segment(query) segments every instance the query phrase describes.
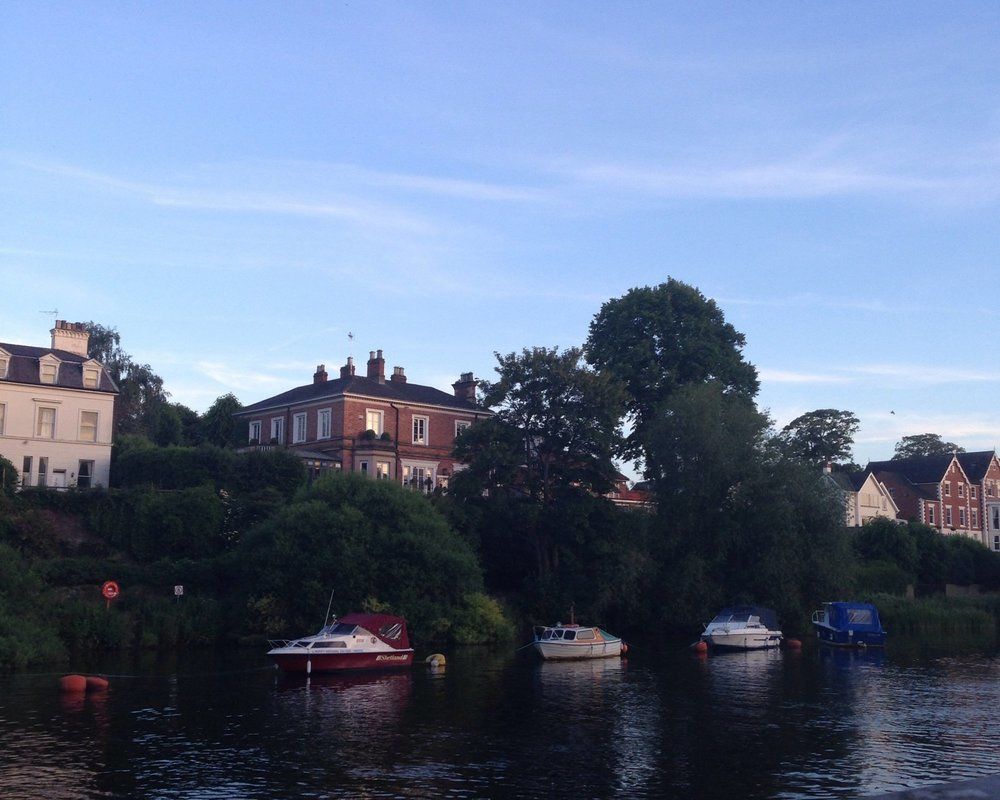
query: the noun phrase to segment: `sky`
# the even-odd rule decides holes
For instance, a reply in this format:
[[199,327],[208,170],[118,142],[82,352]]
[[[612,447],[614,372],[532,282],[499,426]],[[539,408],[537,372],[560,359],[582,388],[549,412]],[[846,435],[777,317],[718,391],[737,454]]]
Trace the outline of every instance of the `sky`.
[[410,381],[449,389],[462,371],[494,378],[495,352],[581,345],[602,303],[673,276],[713,298],[747,342],[744,355],[761,373],[759,404],[779,427],[810,409],[835,408],[856,413],[855,461],[889,458],[901,436],[932,431],[971,450],[1000,446],[1000,344],[997,321],[1000,226],[1000,3],[487,3],[4,2],[0,11],[0,341],[47,346],[55,318],[117,327],[125,349],[163,377],[171,399],[201,411],[227,391],[248,404],[311,380],[317,363],[334,375],[350,354],[363,366],[370,350],[383,349],[388,367],[403,366]]

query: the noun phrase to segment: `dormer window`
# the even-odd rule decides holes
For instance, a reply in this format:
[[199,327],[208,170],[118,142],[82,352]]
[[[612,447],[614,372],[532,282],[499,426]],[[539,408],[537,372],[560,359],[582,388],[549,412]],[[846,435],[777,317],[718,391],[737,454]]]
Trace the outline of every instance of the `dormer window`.
[[0,379],[7,379],[10,360],[10,354],[0,348]]
[[82,379],[84,388],[95,389],[99,388],[100,382],[100,366],[95,362],[88,362],[83,365]]
[[52,355],[42,357],[39,362],[39,379],[41,383],[53,385],[57,383],[59,366],[59,360]]

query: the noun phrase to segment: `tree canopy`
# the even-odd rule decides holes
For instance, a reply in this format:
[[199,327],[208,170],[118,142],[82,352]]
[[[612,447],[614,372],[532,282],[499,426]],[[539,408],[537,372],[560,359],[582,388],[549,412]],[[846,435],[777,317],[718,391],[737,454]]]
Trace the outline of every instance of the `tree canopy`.
[[782,429],[781,438],[789,456],[814,466],[821,466],[827,463],[835,464],[850,461],[853,437],[860,425],[858,418],[851,412],[832,409],[819,409],[801,415],[790,422]]
[[633,458],[643,454],[641,444],[644,430],[655,417],[657,406],[683,386],[711,381],[716,383],[724,393],[749,399],[755,396],[759,387],[756,369],[741,356],[746,337],[726,321],[721,309],[694,287],[671,278],[656,287],[634,288],[622,297],[607,301],[591,323],[585,349],[587,360],[598,369],[616,378],[627,389],[626,408],[633,419],[633,429],[624,452]]
[[151,365],[138,363],[121,347],[121,337],[117,330],[91,321],[84,324],[89,334],[88,355],[103,364],[118,387],[119,394],[115,401],[114,414],[115,435],[124,434],[141,434],[152,440],[171,440],[174,428],[173,420],[166,421],[162,430],[160,417],[167,403],[168,393],[164,390],[162,378],[153,371]]
[[940,435],[932,433],[924,433],[915,435],[905,436],[896,444],[893,457],[894,460],[916,457],[940,455],[947,455],[957,452],[965,452],[965,449],[954,443],[944,441]]
[[509,430],[501,434],[495,422],[491,429],[498,445],[502,443],[504,458],[509,459],[513,439],[517,440],[523,473],[518,477],[529,496],[551,503],[560,492],[570,489],[605,491],[616,473],[611,457],[619,440],[618,426],[623,410],[624,395],[620,387],[608,375],[595,372],[581,364],[582,353],[579,348],[566,349],[537,347],[506,355],[496,353],[498,381],[482,383],[485,405],[497,408],[495,421]]

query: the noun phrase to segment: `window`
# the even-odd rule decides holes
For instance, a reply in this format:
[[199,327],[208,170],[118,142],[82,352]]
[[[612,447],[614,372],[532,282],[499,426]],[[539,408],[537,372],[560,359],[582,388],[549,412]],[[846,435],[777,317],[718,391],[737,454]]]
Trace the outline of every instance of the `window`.
[[1000,535],[995,535],[993,538],[993,550],[1000,552]]
[[94,461],[79,461],[77,483],[78,488],[91,488],[92,482],[94,467]]
[[383,420],[384,416],[383,411],[368,409],[366,412],[366,430],[370,430],[374,431],[376,435],[381,436],[383,432]]
[[298,413],[293,416],[293,443],[300,443],[305,441],[307,437],[306,422],[306,413]]
[[261,431],[261,421],[252,421],[249,425],[249,436],[248,438],[250,443],[260,443]]
[[988,484],[987,489],[987,495],[991,497],[995,495],[995,482],[991,480]]
[[467,430],[471,426],[471,422],[464,420],[460,420],[455,422],[455,433],[456,437],[463,431]]
[[945,481],[944,484],[944,493],[943,491],[945,497],[951,497],[951,481]]
[[37,486],[41,487],[45,487],[47,483],[48,461],[48,457],[40,457],[38,463]]
[[429,418],[424,416],[414,416],[412,425],[413,433],[412,440],[413,444],[428,445],[428,437],[427,433]]
[[969,490],[971,500],[977,500],[977,487],[973,485],[970,485]]
[[957,483],[958,497],[963,499],[965,496],[965,484],[961,483]]
[[952,525],[952,510],[950,506],[945,508],[945,523],[948,527]]
[[[1000,530],[1000,507],[993,506],[992,511],[992,528],[995,530]],[[30,464],[30,459],[28,459],[28,460]],[[29,469],[30,472],[30,466]]]
[[431,468],[420,466],[414,466],[403,464],[403,485],[404,485],[427,494],[432,492],[434,484],[434,474]]
[[971,509],[971,519],[972,527],[977,529],[979,528],[978,513],[978,509]]
[[273,443],[282,444],[284,441],[284,418],[272,418],[271,423],[271,439]]
[[40,407],[37,412],[36,429],[36,438],[54,439],[56,418],[56,409],[49,407]]
[[5,416],[6,404],[0,403],[0,435],[3,435],[5,430]]
[[80,418],[79,440],[86,442],[97,442],[98,420],[98,412],[92,411],[80,411]]
[[84,387],[94,389],[98,388],[100,375],[99,369],[95,367],[84,367],[83,374],[83,383]]
[[5,352],[0,352],[0,378],[6,378],[8,370],[9,362],[9,357]]
[[367,477],[369,473],[369,465],[368,461],[364,460],[359,462],[359,470],[362,475]]
[[935,525],[935,510],[933,506],[927,506],[927,523],[931,525]]
[[40,382],[46,384],[55,384],[57,379],[58,369],[58,363],[54,362],[40,362]]
[[966,526],[966,508],[959,508],[959,523],[960,527],[965,528]]
[[317,412],[317,439],[329,439],[331,436],[331,409],[324,409]]
[[21,482],[22,486],[29,486],[32,472],[32,456],[24,456],[22,464],[22,469]]
[[390,465],[388,461],[378,461],[376,464],[376,477],[380,480],[388,480],[390,477]]

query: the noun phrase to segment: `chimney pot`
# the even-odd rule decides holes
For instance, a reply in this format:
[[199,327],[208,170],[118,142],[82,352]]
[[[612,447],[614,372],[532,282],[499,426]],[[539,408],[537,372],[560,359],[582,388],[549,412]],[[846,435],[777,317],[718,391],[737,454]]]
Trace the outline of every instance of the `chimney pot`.
[[382,355],[382,350],[378,350],[376,356],[376,351],[370,351],[370,357],[367,366],[367,377],[376,380],[381,384],[385,384],[385,360]]
[[397,366],[393,368],[393,373],[390,380],[395,383],[406,383],[407,379],[403,367]]
[[313,377],[314,379],[314,384],[325,383],[328,379],[328,375],[325,369],[325,365],[321,364],[317,366],[317,367]]

